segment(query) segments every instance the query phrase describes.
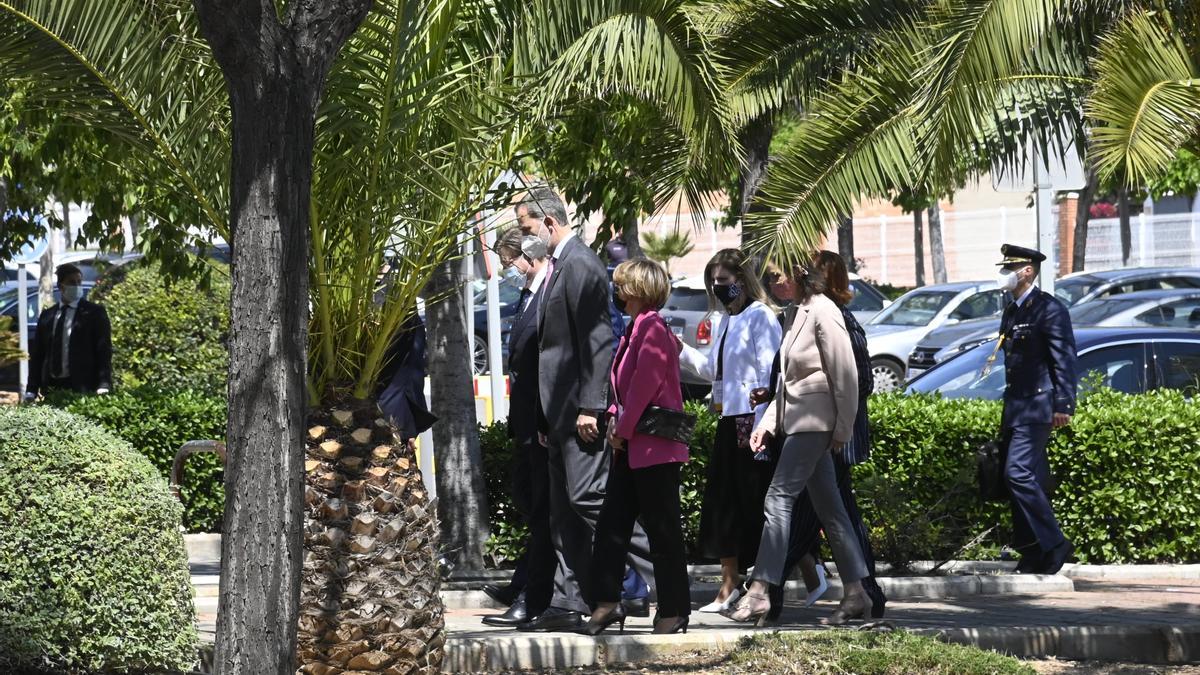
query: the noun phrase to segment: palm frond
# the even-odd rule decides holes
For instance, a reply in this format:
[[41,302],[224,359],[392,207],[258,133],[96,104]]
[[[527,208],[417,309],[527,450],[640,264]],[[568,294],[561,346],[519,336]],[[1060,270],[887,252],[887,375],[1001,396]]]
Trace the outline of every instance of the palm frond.
[[1094,91],[1086,104],[1086,113],[1092,124],[1091,147],[1093,161],[1102,177],[1118,176],[1130,186],[1142,185],[1166,169],[1179,148],[1200,137],[1200,67],[1189,53],[1179,33],[1173,29],[1169,14],[1134,11],[1104,36],[1094,65],[1098,78]]

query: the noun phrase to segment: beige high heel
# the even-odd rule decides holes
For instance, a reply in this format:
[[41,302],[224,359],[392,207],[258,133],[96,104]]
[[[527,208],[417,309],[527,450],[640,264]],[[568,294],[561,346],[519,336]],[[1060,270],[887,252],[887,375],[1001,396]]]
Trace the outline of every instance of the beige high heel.
[[749,592],[741,600],[736,611],[731,614],[729,618],[734,621],[741,622],[748,622],[757,620],[766,615],[769,611],[771,607],[769,597],[764,594]]
[[870,614],[874,604],[866,593],[844,598],[841,604],[830,617],[822,622],[826,625],[839,626],[844,625],[855,619],[863,619]]

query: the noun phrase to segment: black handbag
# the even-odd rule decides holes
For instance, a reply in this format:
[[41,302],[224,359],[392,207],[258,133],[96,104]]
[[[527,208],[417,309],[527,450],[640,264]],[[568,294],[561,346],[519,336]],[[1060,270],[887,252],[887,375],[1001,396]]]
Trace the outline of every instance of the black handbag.
[[996,440],[992,440],[985,443],[976,449],[977,468],[980,496],[986,502],[1003,502],[1009,499],[1009,491],[1004,469],[1005,458],[1002,444]]
[[648,406],[635,427],[635,432],[658,437],[690,445],[697,419],[696,415],[685,411],[669,409],[657,406]]

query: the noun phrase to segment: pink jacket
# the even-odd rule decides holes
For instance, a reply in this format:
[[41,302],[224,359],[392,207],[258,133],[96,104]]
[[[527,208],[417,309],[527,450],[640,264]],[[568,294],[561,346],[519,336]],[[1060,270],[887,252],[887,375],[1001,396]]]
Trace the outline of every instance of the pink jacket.
[[625,440],[629,463],[632,469],[673,462],[685,462],[689,459],[688,448],[685,444],[635,432],[637,423],[648,406],[653,405],[675,410],[683,410],[681,389],[678,346],[665,322],[656,310],[646,310],[634,318],[632,328],[621,339],[609,379],[617,401],[608,409],[615,425],[615,435]]

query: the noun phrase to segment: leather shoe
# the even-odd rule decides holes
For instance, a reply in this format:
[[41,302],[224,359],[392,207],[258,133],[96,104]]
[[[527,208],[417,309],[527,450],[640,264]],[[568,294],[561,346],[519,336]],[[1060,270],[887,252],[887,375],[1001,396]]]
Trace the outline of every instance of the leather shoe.
[[481,589],[491,599],[504,606],[511,606],[516,600],[519,594],[511,585],[505,586],[500,586],[493,584],[484,584]]
[[489,626],[508,627],[514,628],[528,620],[528,615],[525,594],[522,592],[517,598],[515,602],[501,615],[487,616],[482,619],[482,623]]
[[577,612],[559,608],[551,607],[540,615],[518,625],[517,629],[524,632],[572,632],[580,628],[584,622],[581,615]]
[[1064,541],[1054,548],[1046,552],[1043,557],[1042,562],[1036,572],[1040,574],[1054,575],[1058,573],[1061,569],[1074,550],[1073,545],[1070,541],[1064,539]]
[[650,617],[648,597],[642,597],[640,598],[630,598],[621,600],[621,604],[627,617]]
[[1014,571],[1017,574],[1037,574],[1042,565],[1044,558],[1040,551],[1031,551],[1023,554]]

